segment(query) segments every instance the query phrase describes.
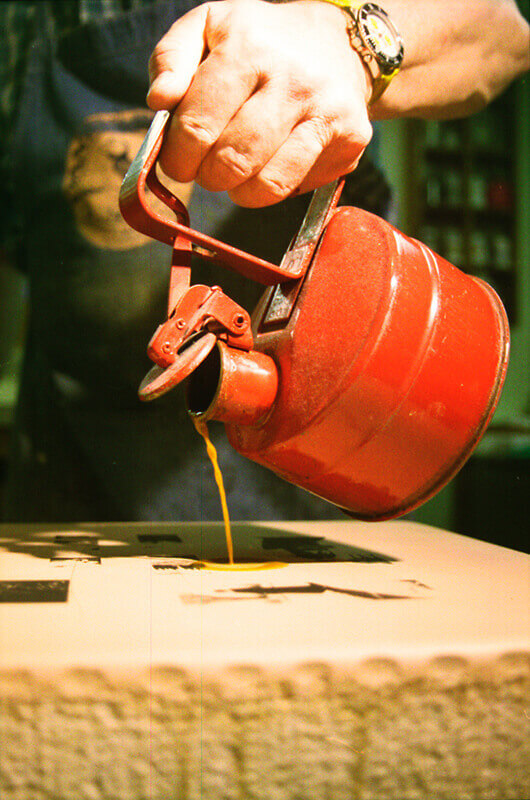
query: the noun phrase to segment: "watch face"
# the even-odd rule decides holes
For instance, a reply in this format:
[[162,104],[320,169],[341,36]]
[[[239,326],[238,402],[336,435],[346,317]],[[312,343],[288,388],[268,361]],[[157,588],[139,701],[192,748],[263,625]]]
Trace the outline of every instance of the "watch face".
[[372,3],[366,3],[360,8],[358,22],[359,32],[364,43],[376,58],[383,73],[390,73],[399,67],[403,59],[403,46],[400,36],[387,15],[380,7]]

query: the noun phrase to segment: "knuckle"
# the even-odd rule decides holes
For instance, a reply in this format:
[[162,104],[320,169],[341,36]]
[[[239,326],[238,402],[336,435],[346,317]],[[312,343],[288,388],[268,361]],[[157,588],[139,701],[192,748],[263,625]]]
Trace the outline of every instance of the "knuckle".
[[283,200],[290,195],[295,187],[288,182],[283,174],[276,171],[262,171],[256,178],[256,186],[261,196],[266,196],[271,204]]
[[357,156],[364,151],[371,141],[373,130],[369,121],[363,121],[356,118],[347,122],[336,131],[334,138],[337,147],[342,149],[345,158],[350,159]]
[[373,134],[373,130],[372,126],[367,119],[364,125],[359,126],[358,139],[359,143],[363,148],[367,147],[371,140]]
[[200,171],[200,179],[203,187],[211,191],[224,191],[231,190],[251,178],[255,171],[254,163],[250,155],[239,151],[233,146],[226,146],[222,148],[211,150],[202,163]]
[[245,153],[238,151],[234,146],[227,146],[219,151],[216,155],[216,169],[221,173],[228,176],[232,176],[237,179],[245,180],[252,174],[253,166],[251,158]]
[[327,147],[333,139],[336,131],[336,121],[333,115],[320,115],[312,118],[311,120],[310,129],[314,140],[321,151]]
[[297,103],[302,108],[308,109],[317,104],[319,96],[319,92],[311,75],[303,71],[298,65],[293,65],[288,73],[288,80],[284,88],[284,92],[291,102]]
[[330,133],[330,141],[334,138],[340,138],[357,144],[357,146],[366,147],[372,138],[372,127],[366,108],[353,100],[348,96],[341,96],[330,93],[326,100],[314,114],[315,127],[325,135]]
[[373,129],[367,112],[365,108],[351,107],[344,115],[344,128],[348,133],[350,138],[365,148],[369,144],[372,137]]
[[192,117],[181,117],[178,121],[178,128],[181,135],[186,139],[191,140],[202,148],[206,149],[210,149],[216,141],[218,135],[216,131],[208,126],[202,120],[198,120]]

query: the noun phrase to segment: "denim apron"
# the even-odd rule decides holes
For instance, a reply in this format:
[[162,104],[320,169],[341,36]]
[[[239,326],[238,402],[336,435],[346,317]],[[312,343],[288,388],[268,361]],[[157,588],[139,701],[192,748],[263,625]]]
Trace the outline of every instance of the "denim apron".
[[[33,44],[17,123],[14,159],[18,210],[23,219],[24,233],[19,252],[19,265],[29,276],[30,304],[27,346],[11,453],[5,516],[6,521],[207,520],[222,518],[219,500],[204,446],[185,412],[183,393],[179,388],[151,404],[141,404],[136,389],[150,365],[144,350],[156,326],[165,318],[170,256],[169,247],[147,239],[128,228],[120,216],[116,202],[121,180],[149,125],[151,114],[145,106],[147,60],[155,44],[176,18],[195,4],[184,0],[149,5],[98,24],[92,22],[58,40],[44,11],[38,40]],[[292,486],[234,452],[228,444],[221,424],[210,425],[223,471],[231,516],[235,519],[306,519],[340,517],[341,513],[328,504]],[[208,194],[195,186],[190,204],[192,225],[277,263],[299,223],[307,200],[299,198],[259,212],[234,208],[224,194]],[[251,311],[262,289],[228,270],[198,262],[192,274],[193,282],[218,284]]]

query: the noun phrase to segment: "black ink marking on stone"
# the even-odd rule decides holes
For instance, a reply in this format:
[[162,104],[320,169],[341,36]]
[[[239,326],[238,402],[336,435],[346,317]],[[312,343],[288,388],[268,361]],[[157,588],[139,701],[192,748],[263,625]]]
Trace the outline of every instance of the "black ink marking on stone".
[[377,552],[329,541],[322,537],[295,535],[291,536],[262,536],[262,546],[264,550],[284,550],[301,560],[314,561],[328,561],[375,563],[392,563],[399,560],[391,556]]
[[0,581],[0,602],[7,603],[47,603],[66,602],[68,598],[69,580],[20,580],[18,581]]
[[67,549],[58,551],[49,559],[52,561],[76,561],[101,563],[101,553],[98,538],[92,535],[66,534],[57,534],[54,538],[54,543]]
[[184,595],[180,598],[185,604],[212,603],[220,601],[247,600],[267,600],[273,602],[281,602],[287,599],[287,595],[299,594],[303,595],[312,594],[322,594],[328,591],[346,595],[351,597],[378,601],[383,600],[403,600],[408,599],[413,600],[418,598],[407,595],[390,594],[377,592],[370,592],[331,586],[311,582],[303,585],[263,586],[258,584],[226,590],[221,590],[215,595]]
[[419,588],[422,588],[427,589],[433,591],[432,587],[428,586],[427,584],[423,583],[418,580],[414,579],[401,579],[401,582],[409,583]]
[[329,591],[363,599],[379,600],[400,599],[417,599],[406,595],[399,595],[348,589],[319,584],[311,582],[305,585],[277,586],[269,587],[256,584],[246,587],[241,587],[233,589],[234,592],[249,593],[268,596],[275,594],[319,594]]
[[154,534],[138,534],[137,537],[140,543],[154,544],[158,544],[162,542],[182,543],[182,539],[176,534],[170,533],[156,533]]
[[99,541],[97,537],[92,535],[66,534],[58,534],[54,536],[54,542],[61,545],[74,544],[78,546],[93,547],[91,548],[98,547]]

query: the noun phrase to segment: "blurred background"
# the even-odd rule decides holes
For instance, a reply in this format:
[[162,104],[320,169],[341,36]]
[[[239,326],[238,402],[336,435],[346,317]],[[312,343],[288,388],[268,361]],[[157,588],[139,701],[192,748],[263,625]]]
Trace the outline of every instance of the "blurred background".
[[[521,80],[484,111],[468,119],[445,122],[401,120],[378,125],[375,144],[377,159],[393,191],[390,221],[406,233],[421,240],[461,269],[488,281],[502,297],[510,322],[512,341],[510,365],[503,394],[491,426],[472,458],[447,488],[411,516],[420,521],[521,550],[528,550],[530,529],[530,77]],[[7,450],[15,408],[28,309],[27,289],[24,277],[0,263],[0,495],[5,478]]]

